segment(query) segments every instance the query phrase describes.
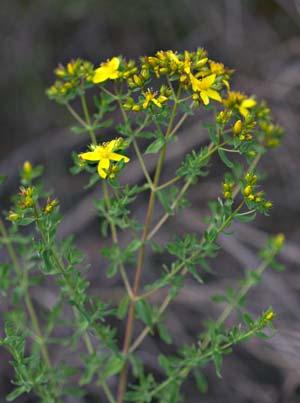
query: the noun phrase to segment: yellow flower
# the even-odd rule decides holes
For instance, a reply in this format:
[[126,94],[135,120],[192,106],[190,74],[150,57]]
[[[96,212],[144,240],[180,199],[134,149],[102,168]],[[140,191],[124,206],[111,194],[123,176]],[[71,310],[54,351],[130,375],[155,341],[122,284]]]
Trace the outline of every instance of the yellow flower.
[[225,69],[224,64],[216,62],[215,62],[212,60],[210,60],[209,63],[211,72],[215,74],[216,74],[220,75],[225,74]]
[[165,96],[163,95],[159,95],[156,99],[156,93],[152,92],[149,88],[147,91],[143,93],[145,100],[142,105],[145,110],[149,105],[150,101],[158,107],[161,108],[163,103],[167,101],[169,99]]
[[121,160],[128,164],[129,158],[123,155],[116,153],[115,151],[120,148],[123,141],[121,137],[108,142],[104,143],[101,145],[92,146],[92,151],[87,152],[79,154],[79,157],[85,160],[95,162],[99,161],[98,166],[98,172],[100,177],[104,179],[108,177],[113,177],[115,174],[115,167],[110,165],[113,160],[117,162]]
[[212,74],[206,77],[201,80],[199,80],[191,74],[190,73],[190,78],[192,86],[193,91],[195,92],[199,92],[201,98],[204,104],[204,105],[208,105],[209,103],[210,98],[220,102],[222,101],[222,99],[219,93],[215,90],[211,89],[211,87],[214,83],[216,78],[216,74]]
[[118,78],[119,76],[119,71],[118,71],[120,63],[120,59],[116,57],[111,58],[113,59],[106,61],[108,62],[101,63],[100,67],[95,70],[95,73],[93,79],[93,83],[97,84],[105,81],[109,79],[114,80]]
[[246,118],[249,113],[249,109],[253,108],[256,104],[256,101],[252,98],[247,98],[242,101],[239,107],[239,110],[240,114]]

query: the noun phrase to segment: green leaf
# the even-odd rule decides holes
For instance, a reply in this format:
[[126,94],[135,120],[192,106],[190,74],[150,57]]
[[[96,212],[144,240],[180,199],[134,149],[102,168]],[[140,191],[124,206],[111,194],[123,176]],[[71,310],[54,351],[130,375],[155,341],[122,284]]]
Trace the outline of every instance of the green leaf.
[[211,298],[212,301],[216,303],[222,303],[227,301],[227,299],[225,295],[213,295]]
[[10,402],[14,400],[23,394],[23,393],[28,392],[27,388],[24,386],[20,386],[15,389],[10,393],[6,396],[6,400]]
[[128,295],[125,295],[121,300],[118,307],[117,312],[117,317],[120,319],[124,319],[127,313],[130,299],[129,299]]
[[29,225],[35,221],[35,218],[31,217],[26,217],[22,218],[22,219],[18,221],[18,224],[22,226],[26,226]]
[[0,175],[0,185],[4,183],[6,179],[6,176],[2,175]]
[[215,366],[216,373],[219,378],[223,378],[222,377],[220,370],[221,371],[222,362],[223,360],[221,352],[215,351],[213,357],[213,359]]
[[252,212],[254,213],[246,214],[237,214],[233,217],[237,220],[241,222],[245,222],[245,223],[253,221],[256,217],[256,212]]
[[199,370],[195,369],[193,372],[193,374],[195,378],[197,386],[199,390],[202,394],[205,394],[207,391],[208,387],[208,383],[206,378]]
[[105,366],[105,367],[102,373],[102,377],[105,379],[109,377],[117,374],[121,371],[123,367],[125,362],[123,357],[121,356],[113,356],[109,358],[109,359]]
[[250,313],[249,315],[246,311],[243,315],[243,320],[245,324],[249,327],[252,327],[254,323],[254,321],[250,315]]
[[139,300],[136,304],[136,308],[138,315],[140,318],[146,325],[151,326],[152,326],[153,320],[153,314],[151,306],[148,302],[143,300]]
[[145,151],[144,154],[149,154],[156,153],[161,150],[165,143],[163,138],[159,138],[150,144]]
[[165,343],[170,344],[172,343],[172,339],[170,334],[166,326],[162,323],[158,323],[157,325],[157,329],[160,337]]
[[138,239],[133,240],[127,247],[126,250],[127,253],[133,253],[137,251],[142,245],[143,244],[142,240]]
[[228,158],[225,151],[221,149],[218,149],[218,153],[221,159],[226,166],[231,169],[235,166],[234,165]]

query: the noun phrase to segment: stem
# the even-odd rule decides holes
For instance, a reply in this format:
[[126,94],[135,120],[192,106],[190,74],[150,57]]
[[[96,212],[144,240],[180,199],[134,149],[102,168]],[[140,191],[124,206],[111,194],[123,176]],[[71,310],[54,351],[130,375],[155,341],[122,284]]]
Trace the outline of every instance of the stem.
[[178,182],[182,178],[178,176],[177,176],[172,179],[159,186],[155,189],[155,191],[159,191],[173,184]]
[[[192,180],[188,180],[183,186],[181,190],[171,205],[170,210],[164,214],[149,234],[147,238],[147,241],[151,239],[158,231],[161,227],[167,220],[168,219],[180,200],[184,195],[192,183]],[[210,143],[207,154],[203,157],[203,161],[204,160],[210,156],[216,151],[223,145],[227,143],[223,141],[223,143],[214,147],[213,148],[213,143]],[[172,180],[168,182],[171,182],[177,180],[177,177]],[[165,188],[166,184],[162,186]],[[159,189],[160,188],[156,188],[155,190]]]
[[[133,299],[134,295],[124,266],[121,262],[119,268],[120,274],[124,283],[127,292],[130,298]],[[107,209],[109,210],[110,208],[110,199],[107,184],[105,181],[102,181],[102,186],[103,194]],[[110,227],[112,236],[112,239],[114,244],[118,244],[118,240],[117,231],[115,226],[114,223],[109,220]]]
[[[37,226],[40,234],[45,246],[47,246],[53,257],[55,264],[57,268],[60,272],[68,286],[70,294],[74,296],[73,290],[68,278],[67,272],[56,251],[53,246],[48,245],[48,244],[44,230],[40,222],[38,209],[36,205],[34,205],[34,209],[36,221]],[[89,354],[91,354],[95,351],[93,346],[89,335],[86,330],[83,333],[83,339],[86,347]],[[109,388],[106,382],[104,380],[102,383],[103,390],[106,396],[110,402],[115,402],[110,400],[110,396],[108,396],[107,391]],[[73,309],[74,316],[78,321],[78,308],[75,306]]]
[[91,125],[91,121],[89,111],[87,105],[86,99],[84,93],[80,96],[82,107],[87,124],[86,126],[90,136],[91,140],[94,145],[98,144],[97,143],[96,137],[92,126]]
[[[236,305],[232,304],[228,304],[215,323],[219,326],[223,324],[233,311]],[[246,295],[253,286],[253,284],[248,283],[241,287],[240,291],[237,295],[236,300],[237,302]],[[274,253],[274,255],[267,260],[261,263],[256,270],[256,272],[260,277],[269,265],[276,253]],[[208,345],[210,341],[210,338],[208,333],[201,344],[201,348],[204,350]]]
[[178,203],[187,191],[190,186],[192,182],[191,180],[188,180],[184,185],[173,202],[170,207],[170,211],[166,212],[157,223],[155,226],[148,235],[147,237],[147,241],[149,241],[158,231],[161,227],[167,220],[176,207]]
[[116,403],[116,401],[111,392],[111,391],[106,382],[101,382],[101,385],[109,402],[112,403]]
[[[150,394],[151,397],[156,395],[162,390],[175,380],[179,378],[186,377],[192,368],[198,365],[199,361],[204,361],[208,359],[213,356],[215,350],[211,350],[206,353],[199,354],[199,356],[196,356],[194,361],[191,363],[178,370],[177,375],[174,375],[163,382],[154,389]],[[247,339],[248,338],[259,330],[260,330],[260,326],[257,326],[243,334],[233,343],[229,342],[219,347],[219,352],[225,351],[232,346],[237,343]]]
[[[172,278],[184,268],[181,274],[183,278],[189,271],[183,267],[189,262],[198,257],[201,252],[201,247],[204,242],[204,236],[201,241],[199,246],[200,248],[190,256],[190,258],[186,260],[177,266],[175,270],[173,270],[166,278],[166,282]],[[130,348],[130,353],[132,353],[142,342],[152,329],[153,328],[147,325],[137,338]],[[221,233],[226,227],[230,222],[235,215],[239,212],[242,207],[244,203],[243,201],[234,211],[224,222],[217,231],[217,234]],[[166,309],[172,300],[168,294],[161,305],[159,309],[159,313],[156,319],[158,320],[161,315]],[[158,291],[158,289],[153,289],[137,298],[140,299],[151,296]]]
[[[153,183],[153,189],[151,190],[145,222],[142,235],[142,245],[139,251],[135,273],[133,289],[133,294],[135,298],[139,291],[145,254],[146,242],[152,219],[155,201],[155,189],[158,185],[162,169],[166,154],[167,145],[165,144],[159,155],[158,161],[155,172]],[[127,357],[129,350],[133,333],[135,313],[135,307],[136,301],[132,300],[130,305],[126,324],[125,337],[123,347],[123,354]],[[124,366],[120,375],[118,390],[117,403],[122,403],[126,389],[128,368],[128,362]],[[175,98],[168,127],[165,135],[166,139],[170,135],[176,114],[177,106],[177,101]]]
[[[44,361],[48,368],[52,368],[52,366],[48,351],[42,334],[41,329],[36,312],[33,305],[31,298],[28,292],[27,286],[24,292],[24,297],[25,303],[34,331],[38,338],[40,347],[41,347],[41,351]],[[3,237],[6,241],[6,245],[8,253],[13,264],[16,272],[21,280],[23,276],[23,280],[27,285],[27,272],[22,272],[21,266],[15,250],[9,237],[6,228],[2,219],[0,217],[0,231]]]
[[88,130],[88,127],[86,123],[80,116],[72,107],[69,103],[65,103],[66,107],[73,117],[87,130]]
[[139,148],[137,143],[135,139],[133,141],[133,146],[135,150],[137,156],[142,169],[145,177],[150,187],[150,189],[153,189],[153,183],[148,172],[147,168],[145,164]]

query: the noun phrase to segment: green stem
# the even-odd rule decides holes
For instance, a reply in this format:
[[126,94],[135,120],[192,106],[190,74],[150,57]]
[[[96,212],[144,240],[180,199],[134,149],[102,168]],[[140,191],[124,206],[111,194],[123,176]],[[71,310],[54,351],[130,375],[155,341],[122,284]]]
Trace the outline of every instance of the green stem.
[[153,183],[151,179],[145,164],[139,148],[137,143],[135,139],[133,141],[133,146],[139,161],[141,167],[143,171],[145,177],[150,187],[150,189],[153,189]]
[[[196,367],[201,361],[205,361],[211,358],[214,353],[214,349],[205,353],[201,352],[193,361],[193,362],[179,369],[178,370],[176,375],[173,375],[163,382],[158,386],[149,394],[151,397],[156,395],[160,392],[171,383],[176,380],[184,377],[186,378],[192,368]],[[219,352],[224,352],[233,346],[234,344],[239,343],[247,339],[259,331],[261,327],[257,326],[242,335],[233,343],[232,342],[226,343],[222,346],[219,347]]]
[[[235,309],[236,305],[242,298],[246,296],[249,291],[253,286],[253,284],[251,283],[247,283],[243,286],[242,286],[236,297],[236,304],[228,304],[224,310],[218,318],[216,322],[217,325],[220,326],[223,324],[233,311]],[[275,252],[270,258],[260,264],[255,271],[260,277],[268,267],[276,254]],[[210,341],[210,337],[207,333],[201,345],[202,350],[204,350],[208,345]]]
[[[35,213],[36,223],[43,242],[48,249],[51,253],[54,260],[56,266],[60,273],[63,277],[69,289],[70,296],[71,295],[73,299],[75,295],[68,277],[68,273],[60,259],[54,247],[48,244],[47,239],[42,226],[40,222],[39,213],[38,209],[36,205],[34,205],[34,209]],[[89,334],[85,330],[83,333],[83,339],[86,347],[89,354],[93,354],[95,350],[92,344]],[[111,401],[109,396],[107,394],[107,389],[109,388],[106,382],[102,382],[103,390],[105,394],[109,401]],[[78,319],[78,308],[75,306],[73,310],[74,315],[77,321]]]
[[[193,182],[192,180],[188,180],[183,186],[181,190],[171,205],[170,210],[164,214],[155,226],[148,235],[147,237],[147,241],[149,241],[158,231],[161,227],[167,220],[175,209],[178,203],[185,194]],[[212,143],[208,146],[208,150],[207,155],[203,156],[202,160],[205,160],[221,147],[223,145],[227,143],[225,142],[220,145],[213,147],[213,143]],[[159,188],[155,188],[156,192]],[[173,181],[174,182],[176,178],[174,178]]]
[[[202,251],[201,248],[204,242],[204,236],[199,245],[199,249],[195,252],[186,260],[178,265],[175,270],[174,270],[165,278],[166,282],[170,281],[173,277],[183,269],[184,269],[181,274],[183,278],[189,271],[185,268],[186,264],[193,261],[193,259],[197,258]],[[131,353],[136,350],[145,338],[150,332],[152,330],[152,326],[146,326],[136,339],[129,349],[130,354]],[[233,218],[240,210],[245,202],[242,202],[228,218],[224,222],[217,231],[217,234],[221,233],[227,226],[231,222]],[[156,318],[156,323],[160,317],[164,312],[167,308],[172,300],[169,294],[168,294],[161,305],[158,311],[158,314]],[[158,291],[158,289],[153,289],[137,297],[138,300],[148,297],[152,295]]]
[[[32,325],[34,331],[39,340],[39,344],[41,348],[41,352],[45,362],[48,368],[52,368],[52,366],[48,351],[43,337],[37,315],[30,297],[27,286],[24,291],[24,297],[25,303]],[[21,266],[15,250],[9,237],[5,226],[2,219],[0,217],[0,231],[5,241],[8,253],[13,264],[16,272],[21,281],[27,285],[27,272],[25,271],[22,272]]]
[[86,123],[80,116],[72,107],[69,103],[65,103],[66,107],[70,113],[78,122],[79,123],[88,131],[88,127]]
[[[154,177],[153,184],[154,189],[151,189],[147,212],[142,235],[142,245],[138,252],[137,262],[134,279],[133,292],[135,298],[138,294],[141,281],[145,252],[146,242],[152,219],[155,201],[155,189],[158,185],[166,154],[167,144],[165,144],[159,155]],[[127,318],[124,343],[123,346],[123,353],[126,357],[129,351],[133,333],[134,325],[136,300],[132,300],[130,305]],[[117,403],[122,403],[124,399],[124,395],[126,390],[128,367],[128,362],[124,366],[120,375],[118,390]],[[165,135],[166,139],[170,135],[176,114],[177,106],[177,101],[175,98],[168,127]]]
[[[133,293],[124,265],[121,262],[119,265],[119,270],[124,284],[127,292],[130,298],[132,299],[134,298]],[[107,210],[109,210],[111,205],[110,202],[110,198],[108,190],[107,183],[104,181],[102,181],[102,188],[104,200],[105,201]],[[116,228],[114,223],[109,219],[109,215],[108,214],[108,219],[110,226],[112,237],[113,243],[117,245],[119,241],[118,242],[118,237]]]
[[89,133],[93,145],[96,145],[97,143],[96,137],[92,126],[91,125],[91,121],[89,112],[86,100],[84,93],[80,96],[82,107],[87,124],[87,129]]
[[159,191],[164,189],[169,186],[175,184],[173,183],[177,183],[180,179],[182,179],[181,177],[177,176],[159,186],[155,189],[155,191]]

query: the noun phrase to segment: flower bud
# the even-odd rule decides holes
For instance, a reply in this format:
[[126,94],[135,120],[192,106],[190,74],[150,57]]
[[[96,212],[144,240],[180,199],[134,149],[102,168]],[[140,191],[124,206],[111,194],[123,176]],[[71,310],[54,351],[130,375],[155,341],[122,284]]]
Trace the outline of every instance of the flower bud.
[[25,161],[23,165],[23,170],[25,174],[29,175],[32,171],[32,165],[29,161]]
[[233,129],[233,133],[236,135],[240,134],[240,133],[242,129],[242,122],[241,120],[237,120],[234,125],[232,131]]

